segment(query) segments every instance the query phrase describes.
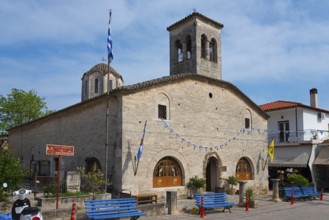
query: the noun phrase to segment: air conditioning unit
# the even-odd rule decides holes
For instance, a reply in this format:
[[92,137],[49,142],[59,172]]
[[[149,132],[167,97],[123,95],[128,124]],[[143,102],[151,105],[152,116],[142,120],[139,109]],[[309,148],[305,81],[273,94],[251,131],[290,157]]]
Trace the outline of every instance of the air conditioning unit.
[[319,114],[318,112],[318,119],[323,120],[325,119],[325,113],[320,112]]

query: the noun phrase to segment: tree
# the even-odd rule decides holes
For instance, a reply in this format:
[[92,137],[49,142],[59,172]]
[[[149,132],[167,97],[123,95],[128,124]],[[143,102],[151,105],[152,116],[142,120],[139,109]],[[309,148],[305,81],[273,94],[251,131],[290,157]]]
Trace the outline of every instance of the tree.
[[4,150],[0,148],[0,183],[1,185],[6,182],[8,185],[8,189],[11,190],[17,190],[24,177],[28,174],[28,170],[22,166],[19,158],[15,157],[12,153],[7,150]]
[[10,94],[7,95],[7,97],[0,95],[0,134],[5,134],[7,129],[26,123],[46,115],[52,112],[48,110],[44,101],[45,98],[38,96],[34,90],[30,90],[27,92],[13,88]]

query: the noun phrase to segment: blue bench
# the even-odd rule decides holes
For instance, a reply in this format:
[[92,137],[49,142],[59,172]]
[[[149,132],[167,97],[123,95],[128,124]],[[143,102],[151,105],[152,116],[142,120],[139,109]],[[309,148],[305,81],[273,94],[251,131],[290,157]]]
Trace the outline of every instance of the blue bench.
[[125,218],[130,217],[131,220],[135,220],[139,218],[140,216],[144,216],[146,214],[144,213],[139,211],[137,207],[136,200],[135,198],[115,198],[117,199],[103,200],[86,200],[84,201],[85,205],[86,216],[90,219],[106,219],[121,218]]
[[224,213],[225,209],[228,209],[231,214],[231,207],[232,207],[236,204],[229,202],[228,203],[227,194],[225,193],[208,193],[206,194],[194,194],[196,205],[199,209],[200,211],[202,196],[203,198],[204,204],[204,208],[207,209],[213,208],[224,207],[223,211]]
[[320,197],[320,194],[316,191],[315,187],[311,186],[307,187],[285,187],[283,188],[284,192],[284,197],[287,199],[291,199],[292,195],[292,191],[294,191],[294,198],[298,199],[303,198],[311,198]]
[[309,196],[310,197],[315,199],[317,197],[321,198],[320,197],[320,193],[317,192],[315,187],[314,186],[311,186],[307,187],[302,187],[302,190],[304,194]]

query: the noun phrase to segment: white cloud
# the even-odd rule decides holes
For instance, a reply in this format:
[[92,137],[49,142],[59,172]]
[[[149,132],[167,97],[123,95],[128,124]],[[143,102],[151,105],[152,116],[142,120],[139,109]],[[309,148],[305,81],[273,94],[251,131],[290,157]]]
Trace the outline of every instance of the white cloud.
[[[276,85],[281,92],[276,94],[284,96],[287,89],[301,92],[310,86],[317,87],[324,80],[329,68],[328,56],[329,48],[329,16],[325,9],[329,4],[325,1],[315,2],[307,0],[296,1],[288,0],[265,1],[257,0],[226,1],[220,0],[197,1],[173,0],[136,1],[130,0],[100,0],[96,1],[82,0],[65,1],[67,0],[47,1],[31,0],[27,1],[11,0],[2,0],[0,11],[0,43],[1,49],[0,54],[1,76],[7,76],[0,83],[0,94],[7,94],[11,88],[36,89],[41,96],[46,96],[47,103],[57,109],[64,107],[80,99],[81,75],[100,62],[102,57],[106,57],[106,43],[108,19],[108,10],[112,9],[112,21],[114,56],[112,66],[123,75],[125,82],[129,84],[164,76],[169,74],[169,34],[165,28],[191,13],[194,9],[208,17],[224,24],[222,37],[223,59],[223,79],[239,84],[247,94],[259,101],[273,101],[271,95],[259,91],[255,85]],[[305,87],[294,85],[296,80]],[[324,88],[324,93],[328,93],[329,89]],[[278,85],[285,83],[284,88]],[[267,98],[258,97],[261,95]]]

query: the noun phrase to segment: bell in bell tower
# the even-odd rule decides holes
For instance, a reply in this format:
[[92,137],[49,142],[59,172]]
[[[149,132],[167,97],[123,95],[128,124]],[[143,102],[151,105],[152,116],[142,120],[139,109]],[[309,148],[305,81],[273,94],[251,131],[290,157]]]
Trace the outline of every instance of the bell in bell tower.
[[195,73],[217,79],[222,79],[222,70],[221,47],[221,30],[224,26],[218,22],[214,21],[203,15],[197,12],[194,12],[178,22],[177,22],[167,28],[170,34],[170,75],[174,75],[184,73]]

